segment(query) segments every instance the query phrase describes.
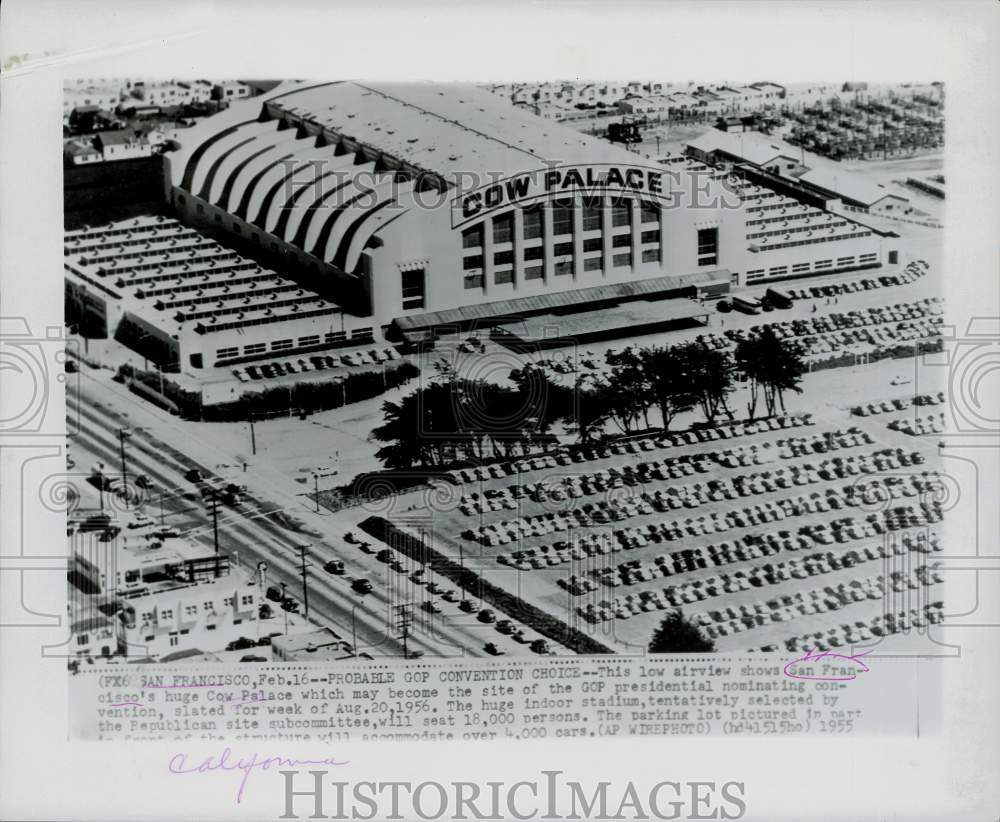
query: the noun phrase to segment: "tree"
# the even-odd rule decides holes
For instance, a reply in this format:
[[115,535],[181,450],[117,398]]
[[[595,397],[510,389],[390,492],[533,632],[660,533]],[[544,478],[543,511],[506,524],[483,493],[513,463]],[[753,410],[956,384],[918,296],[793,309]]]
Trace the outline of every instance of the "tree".
[[771,326],[765,326],[756,337],[740,341],[735,350],[735,360],[737,365],[747,376],[750,382],[750,400],[748,404],[749,417],[754,418],[758,396],[763,396],[768,416],[776,415],[779,407],[783,413],[785,409],[783,397],[785,391],[789,390],[801,393],[801,379],[806,370],[801,345],[792,341],[779,339]]
[[731,356],[725,351],[710,348],[702,342],[690,342],[678,346],[674,349],[679,361],[681,379],[689,386],[692,394],[703,413],[707,422],[713,425],[719,413],[724,413],[732,420],[733,415],[727,404],[727,396],[733,389],[732,380],[733,365]]
[[650,403],[658,408],[661,414],[663,429],[668,429],[673,419],[680,413],[690,410],[695,404],[694,388],[689,375],[684,369],[684,359],[675,348],[667,347],[643,348],[639,354],[642,369],[648,386]]
[[679,610],[674,610],[666,615],[654,633],[648,649],[652,653],[693,653],[714,652],[716,649],[713,641],[704,637],[696,626],[686,620]]
[[610,369],[610,373],[601,386],[609,416],[624,434],[628,434],[637,429],[641,418],[647,428],[649,427],[648,412],[652,404],[649,382],[644,369],[641,357],[632,347],[627,347],[621,351],[608,350],[604,358]]

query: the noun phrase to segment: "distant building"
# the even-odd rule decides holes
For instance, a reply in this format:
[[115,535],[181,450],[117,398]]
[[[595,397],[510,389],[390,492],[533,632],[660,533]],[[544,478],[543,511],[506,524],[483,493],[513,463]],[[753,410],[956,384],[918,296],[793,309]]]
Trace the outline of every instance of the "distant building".
[[726,132],[745,132],[751,130],[754,118],[752,116],[740,115],[731,115],[720,117],[716,122],[716,129]]
[[248,85],[239,81],[227,81],[216,84],[212,89],[211,99],[219,101],[233,101],[251,96],[253,89]]
[[700,161],[712,164],[727,163],[748,163],[774,173],[788,173],[804,168],[800,160],[801,151],[755,132],[734,133],[712,129],[687,143],[686,154]]
[[272,639],[271,645],[273,661],[288,662],[330,661],[354,658],[353,648],[328,626],[307,632],[277,636]]
[[113,161],[149,157],[152,153],[152,147],[145,136],[130,129],[123,129],[114,131],[101,132],[94,139],[95,145],[105,161]]
[[629,97],[617,103],[618,110],[625,114],[653,116],[665,115],[670,110],[670,99],[666,97],[654,96],[640,96],[638,97]]
[[256,585],[233,577],[227,577],[166,592],[139,597],[125,601],[119,615],[122,625],[122,638],[130,655],[134,655],[142,649],[147,655],[156,657],[175,652],[194,649],[205,651],[222,650],[229,643],[242,637],[255,638],[258,631],[258,590]]
[[84,165],[103,162],[103,158],[101,153],[94,145],[92,138],[83,137],[70,140],[64,143],[64,158],[66,162],[72,165]]

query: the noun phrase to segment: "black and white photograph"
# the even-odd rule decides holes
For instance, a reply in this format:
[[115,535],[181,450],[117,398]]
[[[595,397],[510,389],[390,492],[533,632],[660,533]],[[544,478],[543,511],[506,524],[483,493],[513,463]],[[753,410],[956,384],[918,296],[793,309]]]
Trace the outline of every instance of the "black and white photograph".
[[79,390],[67,452],[79,482],[69,527],[75,668],[147,660],[297,661],[465,656],[828,651],[888,642],[941,621],[944,604],[936,562],[947,495],[938,470],[947,400],[941,373],[924,356],[942,350],[941,241],[945,220],[944,83],[801,82],[779,77],[726,83],[657,80],[486,84],[110,79],[66,86],[64,111],[66,323]]
[[0,819],[46,820],[815,820],[996,822],[999,785],[1000,379],[998,3],[987,0],[621,2],[215,2],[13,1],[0,11]]

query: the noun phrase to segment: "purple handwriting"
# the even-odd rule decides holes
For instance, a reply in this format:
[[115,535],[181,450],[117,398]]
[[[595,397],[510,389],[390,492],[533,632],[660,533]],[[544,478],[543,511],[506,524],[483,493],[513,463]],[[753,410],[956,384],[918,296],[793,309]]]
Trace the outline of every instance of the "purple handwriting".
[[[846,655],[830,651],[818,652],[814,650],[807,650],[803,656],[787,663],[783,670],[784,675],[793,678],[806,680],[829,681],[851,681],[856,679],[858,673],[868,672],[870,668],[859,658],[871,653],[870,649],[856,654]],[[839,660],[855,666],[855,670],[845,675],[821,674],[799,674],[791,672],[788,669],[797,663],[819,661],[824,659]]]
[[260,758],[256,752],[247,757],[231,761],[232,752],[228,745],[217,758],[208,757],[196,765],[188,766],[186,753],[175,754],[170,760],[168,766],[169,772],[175,774],[201,774],[221,771],[226,772],[239,771],[243,773],[236,797],[237,804],[241,803],[250,774],[255,770],[268,770],[272,767],[282,767],[293,768],[305,765],[322,765],[337,766],[350,764],[347,760],[341,761],[333,758],[315,759],[300,759],[277,756]]

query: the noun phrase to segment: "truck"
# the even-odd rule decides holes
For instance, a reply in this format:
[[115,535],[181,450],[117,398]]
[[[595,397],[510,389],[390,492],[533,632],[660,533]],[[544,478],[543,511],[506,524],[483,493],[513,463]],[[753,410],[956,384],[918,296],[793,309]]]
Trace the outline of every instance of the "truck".
[[768,288],[766,292],[766,298],[775,308],[782,309],[786,309],[791,308],[794,302],[794,298],[786,291],[774,288]]
[[756,315],[761,313],[762,309],[762,304],[760,299],[755,297],[735,296],[732,299],[733,308],[746,314]]

